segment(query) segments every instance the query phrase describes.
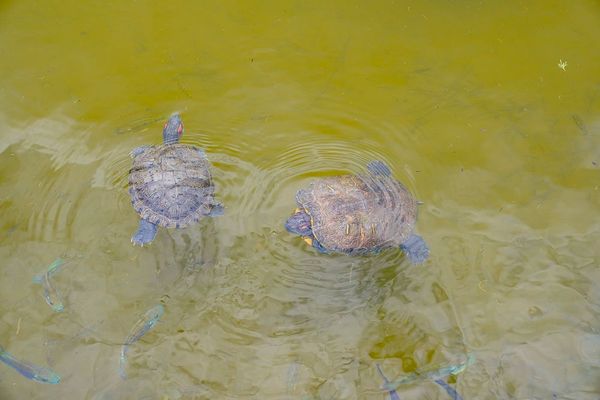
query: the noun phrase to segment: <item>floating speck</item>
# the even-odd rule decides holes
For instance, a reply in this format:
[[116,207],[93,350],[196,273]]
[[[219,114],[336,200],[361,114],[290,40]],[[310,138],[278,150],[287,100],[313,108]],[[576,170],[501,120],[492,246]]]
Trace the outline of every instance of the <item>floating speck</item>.
[[568,65],[567,61],[562,61],[564,60],[560,59],[558,65],[558,67],[564,71],[566,71],[566,68]]

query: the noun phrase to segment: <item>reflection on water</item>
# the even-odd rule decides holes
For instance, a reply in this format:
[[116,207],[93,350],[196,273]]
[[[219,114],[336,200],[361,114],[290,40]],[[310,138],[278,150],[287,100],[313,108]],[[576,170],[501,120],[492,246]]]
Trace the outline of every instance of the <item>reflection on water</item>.
[[[0,43],[2,47],[0,105],[0,345],[28,362],[49,367],[62,377],[59,385],[39,385],[0,364],[0,399],[66,399],[380,399],[388,395],[374,365],[380,364],[390,381],[458,364],[471,352],[476,361],[446,381],[466,399],[596,399],[600,396],[598,350],[600,305],[599,243],[600,85],[597,77],[600,36],[597,5],[534,3],[507,6],[503,3],[461,4],[336,4],[179,3],[156,6],[122,2],[95,8],[72,2],[34,4],[24,0],[0,5]],[[382,160],[422,204],[416,228],[431,247],[431,258],[421,266],[411,265],[399,249],[368,256],[321,255],[282,226],[294,207],[296,191],[321,177],[363,172],[371,160]],[[213,167],[216,195],[226,208],[224,215],[181,230],[160,230],[151,247],[133,248],[128,240],[138,221],[127,192],[130,151],[137,146],[160,143],[163,120],[174,111],[181,111],[186,129],[182,142],[204,148]],[[141,314],[160,302],[166,310],[158,323],[129,350],[126,381],[117,375],[122,342]],[[69,265],[50,278],[65,308],[58,314],[49,308],[32,278],[60,256]],[[448,393],[427,378],[397,388],[400,398],[448,399]],[[559,60],[569,61],[564,71],[556,66]]]

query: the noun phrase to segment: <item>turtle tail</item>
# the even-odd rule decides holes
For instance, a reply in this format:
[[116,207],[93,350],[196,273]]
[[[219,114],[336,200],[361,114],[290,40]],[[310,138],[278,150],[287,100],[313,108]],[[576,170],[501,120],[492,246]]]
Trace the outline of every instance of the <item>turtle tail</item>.
[[401,248],[405,253],[409,259],[413,264],[421,264],[428,258],[429,254],[429,249],[423,238],[417,235],[412,234],[405,242],[401,244]]

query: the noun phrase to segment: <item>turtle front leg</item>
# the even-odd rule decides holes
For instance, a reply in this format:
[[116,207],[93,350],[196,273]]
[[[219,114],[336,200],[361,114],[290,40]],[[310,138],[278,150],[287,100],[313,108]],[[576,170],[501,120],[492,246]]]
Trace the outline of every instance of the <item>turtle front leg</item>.
[[400,245],[401,249],[405,252],[412,264],[420,264],[424,262],[429,256],[429,249],[426,243],[423,238],[413,233],[405,242]]
[[137,231],[130,240],[135,245],[139,245],[143,247],[144,244],[148,244],[153,241],[158,230],[158,226],[144,219],[140,219],[139,227]]
[[144,146],[140,146],[133,149],[129,154],[131,158],[134,158],[141,154],[147,149],[152,146],[145,145]]

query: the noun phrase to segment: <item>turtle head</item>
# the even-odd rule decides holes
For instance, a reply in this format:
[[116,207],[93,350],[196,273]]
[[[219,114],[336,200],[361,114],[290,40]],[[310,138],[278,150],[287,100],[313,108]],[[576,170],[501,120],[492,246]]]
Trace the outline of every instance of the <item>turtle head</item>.
[[297,208],[292,216],[288,218],[285,224],[285,228],[290,232],[298,235],[307,237],[312,236],[311,219],[309,215],[305,211]]
[[180,115],[177,113],[173,113],[163,127],[163,140],[164,144],[170,144],[178,142],[183,133],[183,124]]

